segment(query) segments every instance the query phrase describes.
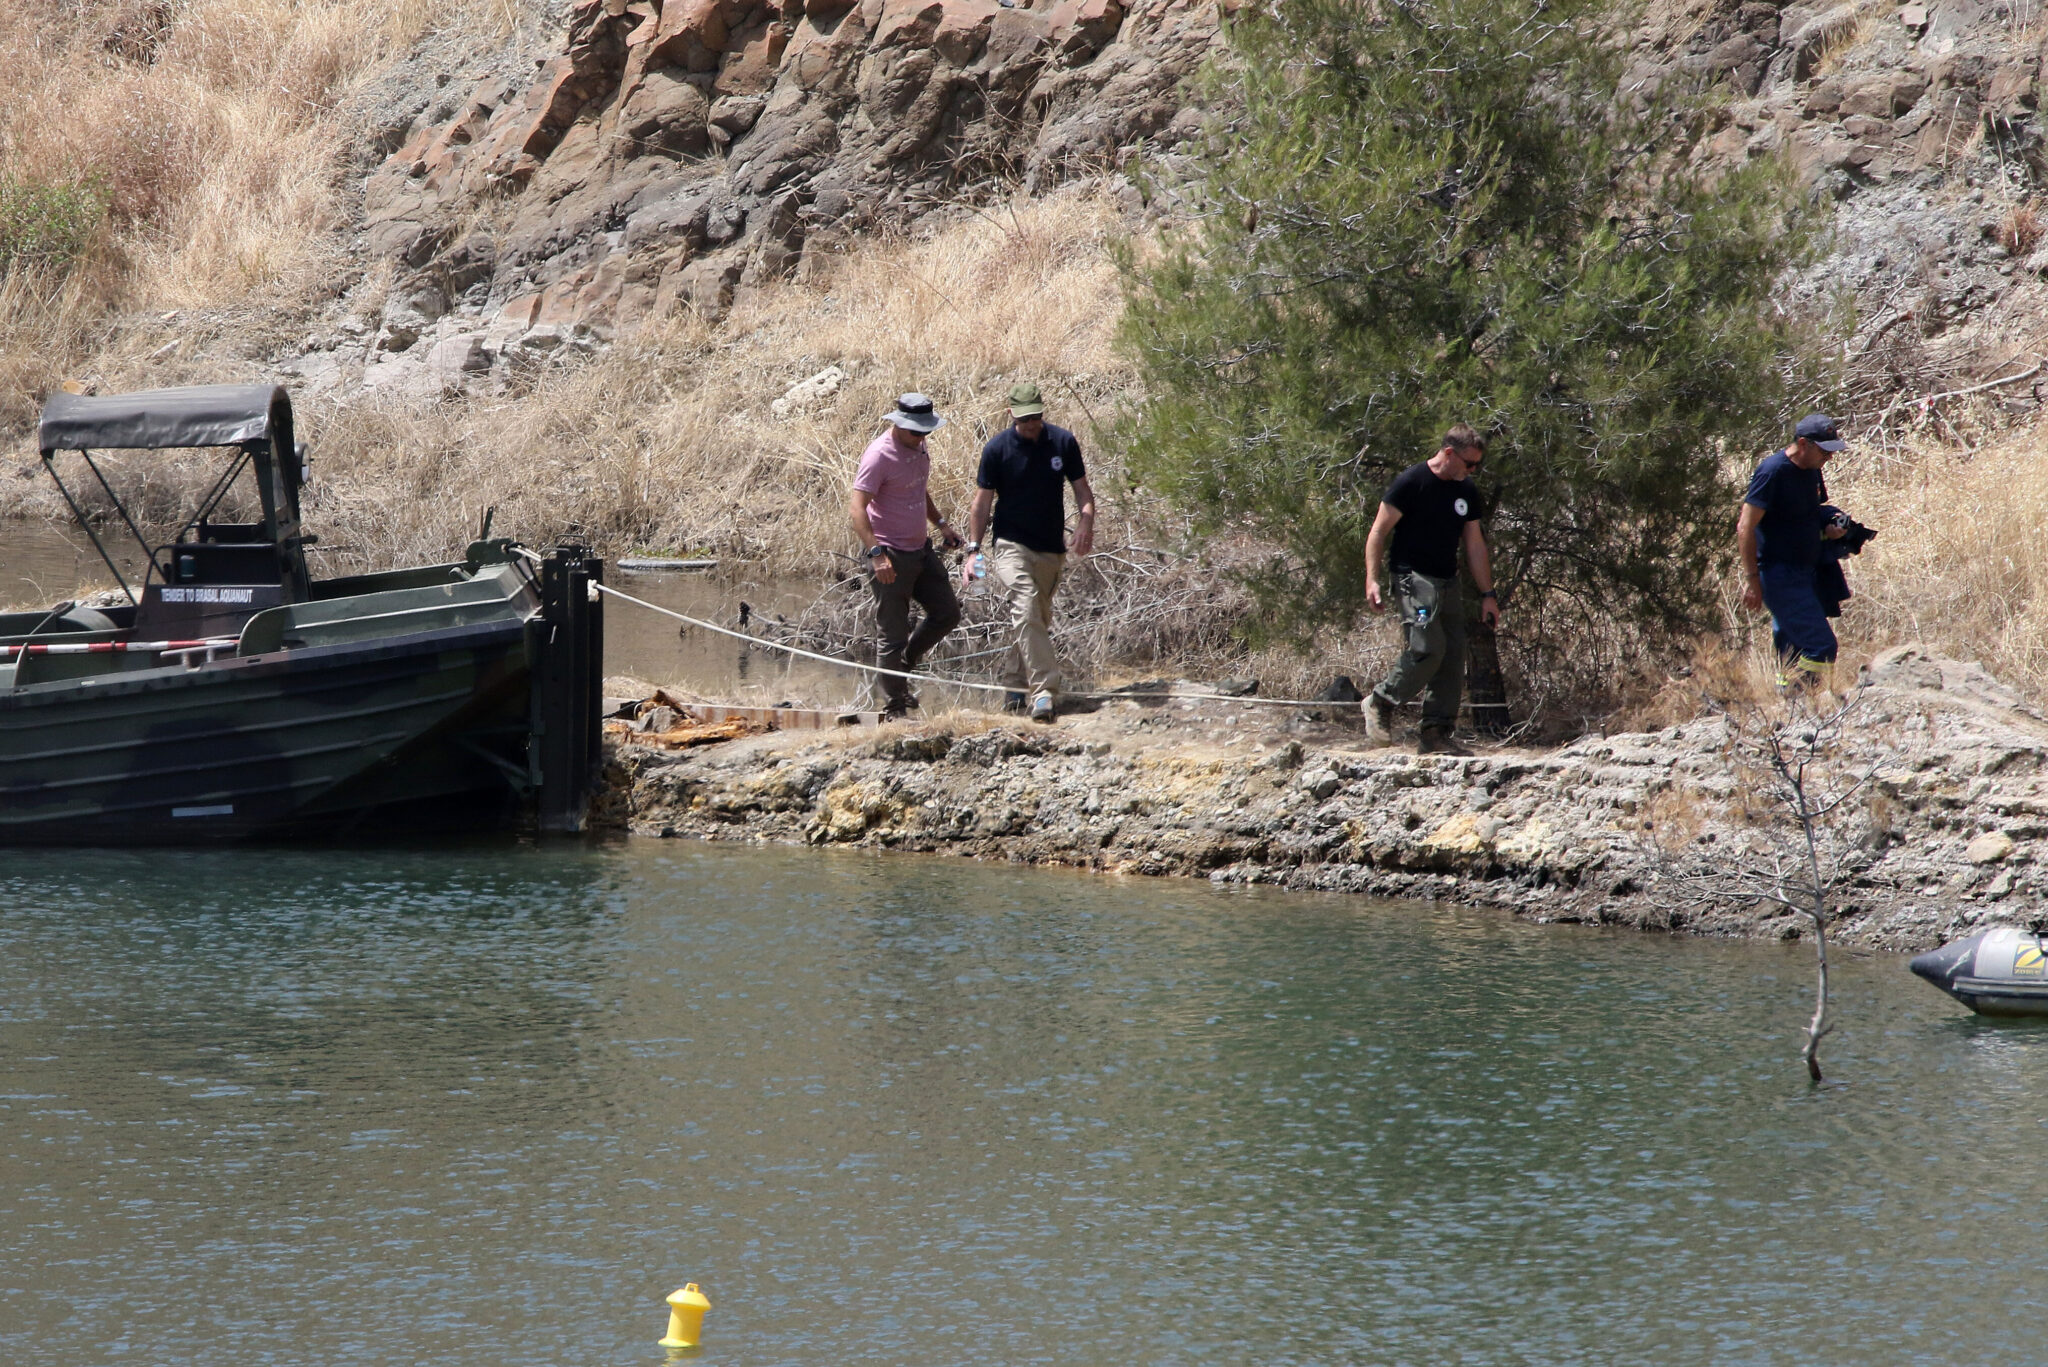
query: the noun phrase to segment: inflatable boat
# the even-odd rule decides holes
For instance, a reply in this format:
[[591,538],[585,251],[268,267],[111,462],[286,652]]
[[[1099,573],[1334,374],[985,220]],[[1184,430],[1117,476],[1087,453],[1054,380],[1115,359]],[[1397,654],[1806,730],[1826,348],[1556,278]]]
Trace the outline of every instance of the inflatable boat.
[[2037,932],[2011,927],[1997,927],[1919,955],[1910,960],[1910,970],[1981,1015],[2001,1017],[2048,1016],[2048,938]]

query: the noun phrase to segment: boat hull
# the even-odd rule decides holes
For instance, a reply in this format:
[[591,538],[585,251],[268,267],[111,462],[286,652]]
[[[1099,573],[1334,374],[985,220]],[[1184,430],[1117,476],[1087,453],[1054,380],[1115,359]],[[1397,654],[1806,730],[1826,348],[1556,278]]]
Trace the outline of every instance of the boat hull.
[[195,669],[167,668],[21,688],[0,696],[0,844],[190,844],[290,838],[346,838],[374,830],[503,825],[531,784],[526,758],[534,643],[526,621],[510,619],[378,640],[298,649],[224,660]]
[[1910,970],[1979,1014],[1994,1017],[2048,1017],[2048,941],[2034,932],[2012,927],[1997,927],[1914,957],[1909,963]]

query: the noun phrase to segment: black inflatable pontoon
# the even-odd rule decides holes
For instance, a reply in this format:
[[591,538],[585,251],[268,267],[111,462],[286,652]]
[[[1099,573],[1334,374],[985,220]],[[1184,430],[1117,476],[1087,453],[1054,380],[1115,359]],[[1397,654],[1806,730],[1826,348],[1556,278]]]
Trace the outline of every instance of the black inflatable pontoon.
[[1981,1015],[2006,1017],[2048,1016],[2048,941],[2036,932],[2010,927],[1997,927],[1913,957],[1910,970]]

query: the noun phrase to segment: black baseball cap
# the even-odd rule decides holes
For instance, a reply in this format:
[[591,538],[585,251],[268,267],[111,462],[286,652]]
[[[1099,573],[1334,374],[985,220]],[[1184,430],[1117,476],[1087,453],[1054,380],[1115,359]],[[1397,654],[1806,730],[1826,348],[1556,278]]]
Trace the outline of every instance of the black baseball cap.
[[1811,413],[1801,419],[1795,429],[1795,437],[1812,441],[1823,450],[1830,452],[1840,452],[1847,443],[1840,437],[1835,420],[1821,413]]

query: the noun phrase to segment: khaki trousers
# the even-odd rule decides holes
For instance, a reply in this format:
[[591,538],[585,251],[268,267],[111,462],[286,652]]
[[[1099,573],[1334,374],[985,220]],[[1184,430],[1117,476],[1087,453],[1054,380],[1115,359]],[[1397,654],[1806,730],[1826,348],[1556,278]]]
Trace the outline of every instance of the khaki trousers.
[[1066,560],[1063,554],[1036,552],[1011,541],[998,541],[987,554],[992,575],[1005,593],[1015,639],[1005,659],[1004,683],[1018,691],[1058,693],[1060,682],[1058,659],[1051,635],[1052,604]]

